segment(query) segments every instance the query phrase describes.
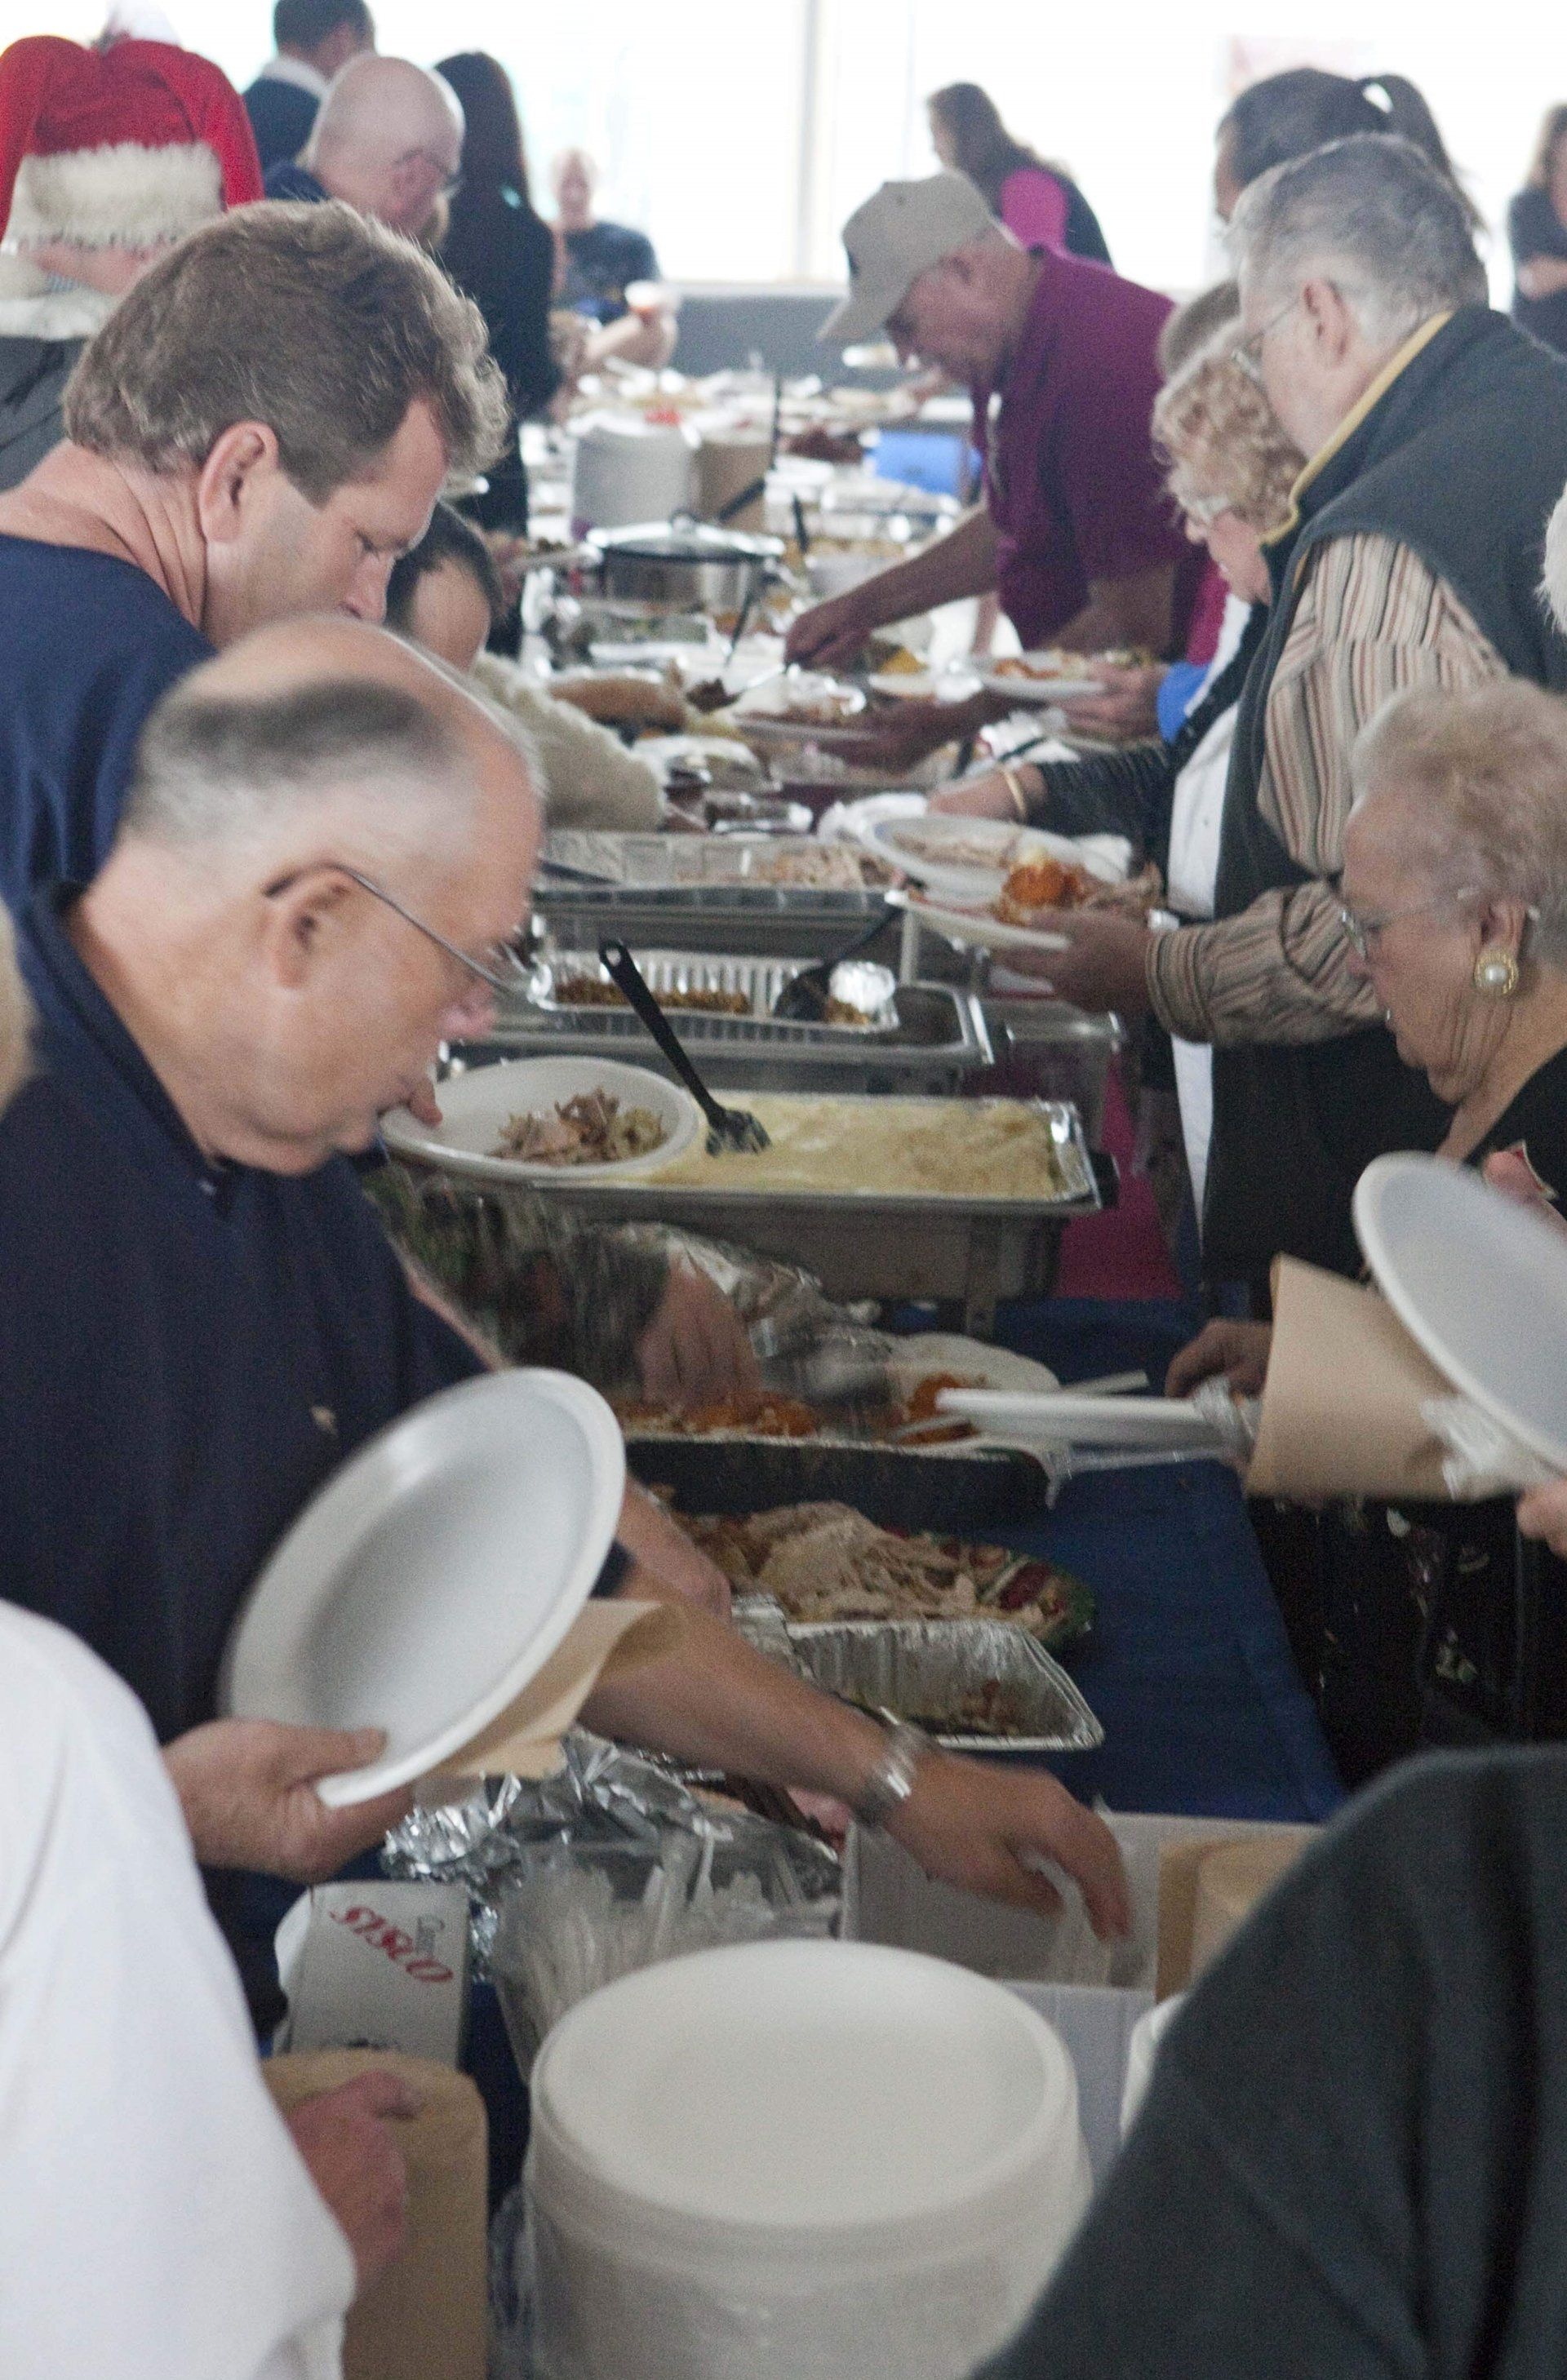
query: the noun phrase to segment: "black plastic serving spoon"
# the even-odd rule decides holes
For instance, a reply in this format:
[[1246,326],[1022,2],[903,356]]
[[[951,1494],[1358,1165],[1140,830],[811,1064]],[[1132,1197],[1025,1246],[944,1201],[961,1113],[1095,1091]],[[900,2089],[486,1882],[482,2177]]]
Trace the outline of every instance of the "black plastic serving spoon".
[[770,1147],[770,1137],[759,1119],[747,1111],[725,1108],[713,1098],[624,942],[607,939],[599,943],[600,959],[662,1052],[702,1109],[709,1123],[707,1148],[713,1157],[729,1151],[758,1152]]
[[881,932],[891,914],[884,906],[871,923],[832,956],[800,970],[783,987],[771,1004],[771,1016],[783,1022],[815,1023],[822,1020],[831,996],[832,978],[837,967],[867,947]]

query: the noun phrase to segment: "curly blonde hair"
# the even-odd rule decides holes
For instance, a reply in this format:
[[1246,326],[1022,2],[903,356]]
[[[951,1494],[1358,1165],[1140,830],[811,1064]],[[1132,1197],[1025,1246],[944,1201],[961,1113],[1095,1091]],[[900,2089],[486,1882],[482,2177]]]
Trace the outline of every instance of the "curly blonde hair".
[[1167,486],[1175,502],[1195,520],[1229,509],[1263,535],[1278,528],[1288,514],[1291,491],[1306,459],[1288,438],[1259,386],[1233,358],[1238,315],[1169,381],[1156,401],[1152,417],[1153,441],[1168,464]]

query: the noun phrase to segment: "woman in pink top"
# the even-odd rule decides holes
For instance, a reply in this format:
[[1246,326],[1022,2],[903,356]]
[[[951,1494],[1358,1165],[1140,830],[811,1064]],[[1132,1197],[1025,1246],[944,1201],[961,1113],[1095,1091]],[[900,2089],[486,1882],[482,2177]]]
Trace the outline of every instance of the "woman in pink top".
[[1024,247],[1075,255],[1109,266],[1111,258],[1095,213],[1071,178],[1009,133],[990,96],[976,84],[957,82],[935,92],[928,102],[932,141],[941,165],[962,173],[980,189],[992,211]]

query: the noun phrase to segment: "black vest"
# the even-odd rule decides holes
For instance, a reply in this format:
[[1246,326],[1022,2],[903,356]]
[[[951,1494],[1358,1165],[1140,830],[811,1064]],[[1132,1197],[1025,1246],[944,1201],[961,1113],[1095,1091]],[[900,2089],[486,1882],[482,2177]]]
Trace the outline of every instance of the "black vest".
[[[1267,892],[1310,882],[1257,810],[1268,694],[1296,610],[1306,554],[1332,538],[1375,532],[1409,547],[1450,587],[1514,674],[1558,689],[1567,685],[1567,645],[1553,628],[1537,592],[1546,521],[1567,483],[1567,360],[1547,351],[1492,310],[1461,309],[1411,361],[1304,492],[1296,524],[1269,549],[1274,593],[1268,630],[1243,688],[1225,798],[1215,916],[1234,917]],[[1357,1176],[1375,1156],[1392,1150],[1435,1148],[1448,1118],[1423,1076],[1401,1064],[1391,1035],[1379,1026],[1315,1044],[1221,1046],[1214,1050],[1214,1124],[1204,1217],[1204,1268],[1212,1278],[1258,1279],[1280,1252],[1353,1276],[1361,1269],[1350,1213]]]

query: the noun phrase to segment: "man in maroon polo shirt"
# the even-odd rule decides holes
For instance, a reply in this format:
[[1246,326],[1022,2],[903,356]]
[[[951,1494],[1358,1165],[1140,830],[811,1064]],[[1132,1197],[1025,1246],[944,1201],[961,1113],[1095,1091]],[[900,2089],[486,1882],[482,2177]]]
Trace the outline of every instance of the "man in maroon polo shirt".
[[986,453],[984,502],[945,539],[800,616],[789,637],[790,660],[832,662],[849,659],[871,629],[949,601],[996,589],[1026,650],[1053,643],[1086,651],[1132,644],[1161,654],[1180,650],[1205,564],[1175,522],[1152,451],[1148,419],[1160,380],[1155,350],[1170,301],[1093,263],[1018,247],[964,176],[943,173],[921,181],[885,184],[844,226],[850,292],[823,326],[821,339],[842,346],[886,331],[905,363],[916,358],[966,383],[975,395],[977,435]]

